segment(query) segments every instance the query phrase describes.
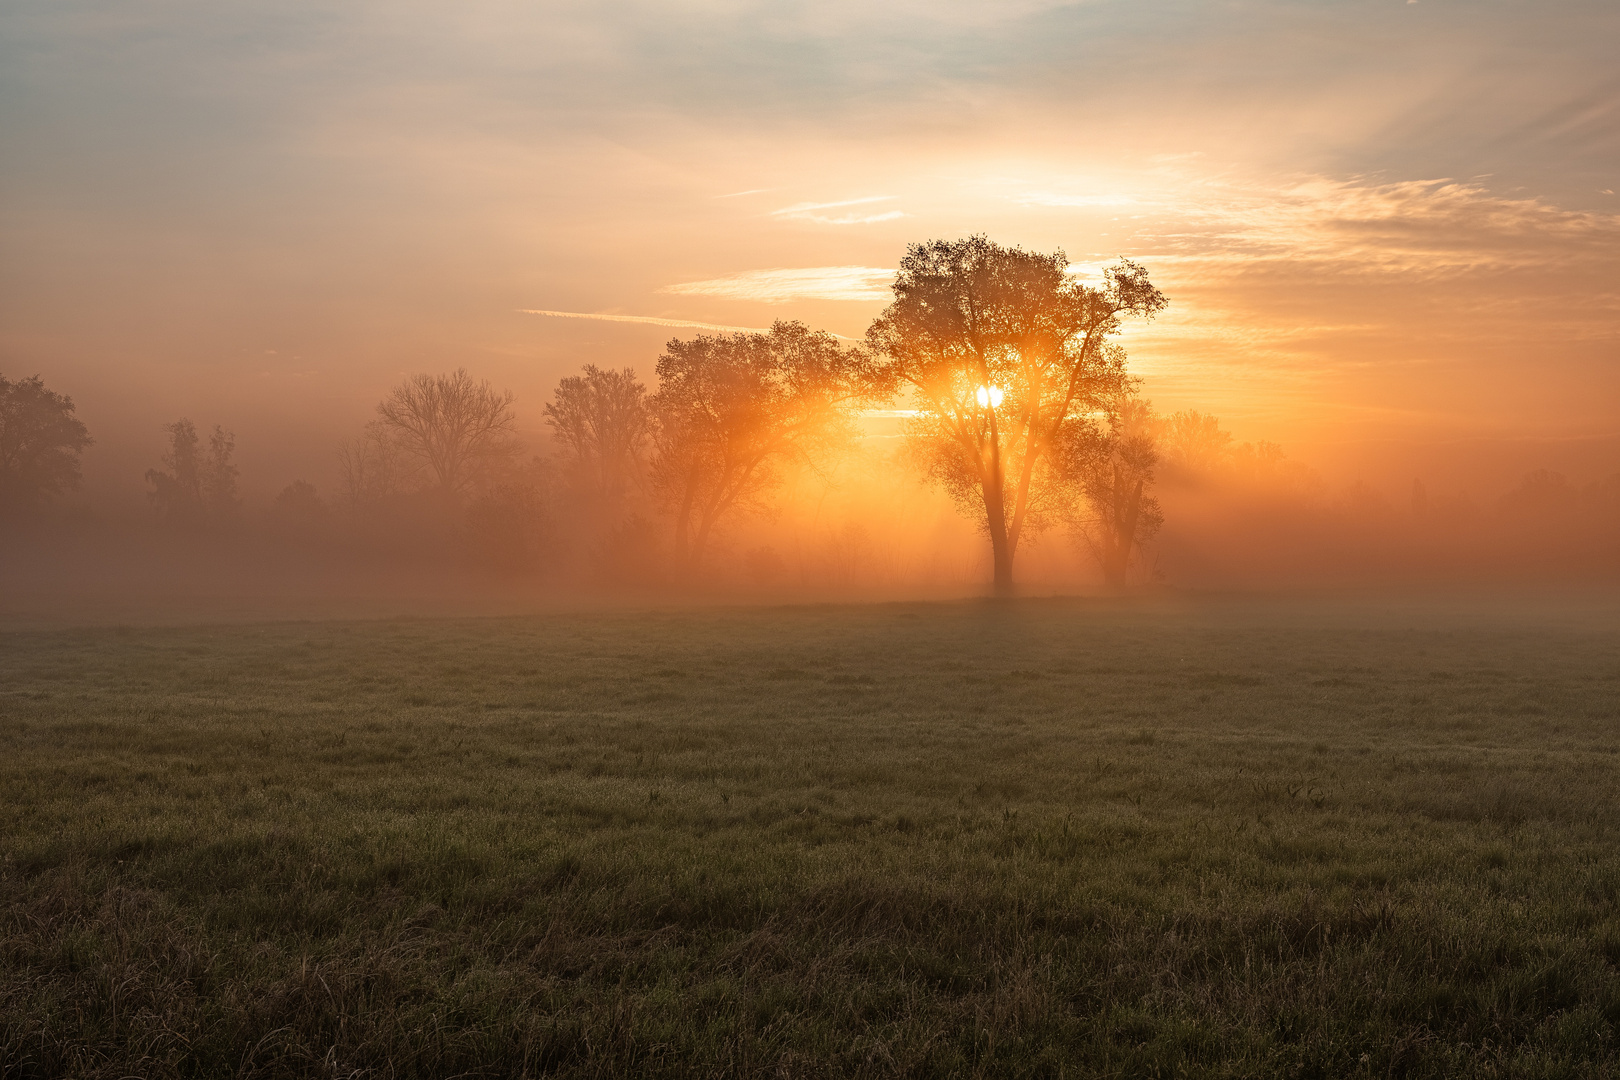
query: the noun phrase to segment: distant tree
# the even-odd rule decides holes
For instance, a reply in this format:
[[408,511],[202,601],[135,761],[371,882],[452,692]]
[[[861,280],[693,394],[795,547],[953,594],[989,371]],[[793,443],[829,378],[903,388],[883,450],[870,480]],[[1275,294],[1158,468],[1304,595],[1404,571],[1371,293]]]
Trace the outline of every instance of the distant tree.
[[1533,523],[1538,519],[1569,512],[1578,504],[1579,491],[1564,474],[1546,469],[1536,469],[1524,475],[1516,487],[1500,498],[1499,505],[1504,512]]
[[490,480],[514,464],[521,449],[515,437],[516,417],[512,410],[513,394],[496,391],[485,381],[475,382],[463,368],[445,375],[416,375],[397,387],[378,406],[380,421],[397,440],[399,448],[423,463],[442,492],[459,500],[477,483]]
[[0,516],[34,506],[45,499],[77,487],[80,480],[79,454],[93,442],[84,424],[75,417],[72,399],[48,390],[38,375],[13,382],[0,374]]
[[1163,450],[1169,462],[1190,473],[1199,474],[1212,472],[1229,462],[1233,452],[1233,436],[1220,428],[1218,418],[1195,410],[1185,410],[1169,416],[1163,438]]
[[1000,246],[979,235],[958,242],[936,241],[909,247],[893,286],[895,300],[868,329],[867,344],[884,359],[879,372],[889,385],[909,390],[918,413],[908,432],[928,475],[944,487],[962,511],[982,521],[991,543],[996,589],[1012,588],[1014,559],[1021,540],[1058,520],[1068,494],[1051,456],[1088,414],[1126,387],[1125,352],[1109,342],[1127,316],[1150,318],[1167,304],[1142,267],[1125,260],[1107,269],[1100,287],[1087,287],[1070,276],[1065,253],[1041,254]]
[[768,332],[699,336],[690,341],[671,340],[657,366],[659,390],[650,403],[655,419],[654,489],[675,519],[675,559],[688,570],[699,567],[715,525],[729,514],[744,508],[760,508],[760,498],[780,482],[780,467],[791,460],[813,461],[819,453],[854,438],[853,411],[880,398],[882,389],[864,352],[843,347],[830,333],[812,331],[798,322],[778,322]]
[[1127,583],[1131,557],[1156,535],[1164,520],[1158,501],[1150,494],[1159,457],[1154,434],[1158,425],[1149,402],[1125,394],[1109,405],[1106,429],[1093,424],[1078,428],[1074,436],[1065,441],[1059,455],[1060,467],[1082,490],[1085,507],[1070,520],[1078,537],[1095,557],[1109,585],[1118,589]]
[[586,364],[583,374],[562,379],[545,411],[547,421],[564,450],[569,472],[588,498],[601,505],[614,506],[621,502],[638,480],[650,434],[651,417],[645,387],[635,376],[632,368],[609,372]]
[[274,499],[273,506],[276,512],[286,520],[304,523],[315,523],[327,516],[327,505],[313,485],[303,480],[295,480],[281,491]]
[[169,448],[161,460],[167,471],[149,468],[144,477],[153,486],[150,496],[160,515],[172,522],[190,527],[216,524],[230,517],[237,508],[236,482],[238,471],[232,460],[235,447],[234,436],[216,424],[206,447],[202,446],[194,424],[183,418],[163,428],[169,436]]
[[359,436],[340,445],[338,453],[340,484],[343,501],[354,507],[373,505],[405,494],[420,486],[420,479],[425,469],[421,461],[405,451],[398,431],[378,419],[368,423]]
[[465,529],[474,555],[489,568],[510,573],[529,571],[538,567],[551,546],[550,498],[551,477],[543,460],[535,459],[525,467],[511,470],[499,480],[482,486],[471,499],[466,509]]
[[302,480],[295,480],[281,491],[275,498],[274,503],[278,510],[299,515],[317,515],[325,512],[325,503],[320,497],[314,485]]
[[222,517],[234,512],[237,506],[237,484],[238,470],[232,462],[235,446],[234,434],[225,431],[217,424],[211,433],[202,476],[202,497],[205,505],[215,517]]

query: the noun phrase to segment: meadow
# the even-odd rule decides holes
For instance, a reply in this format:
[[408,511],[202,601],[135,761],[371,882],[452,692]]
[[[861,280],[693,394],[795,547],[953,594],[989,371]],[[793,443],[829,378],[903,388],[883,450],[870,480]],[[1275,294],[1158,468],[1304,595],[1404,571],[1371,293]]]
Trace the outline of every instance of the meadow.
[[31,630],[0,635],[0,1077],[940,1076],[1205,1077],[1593,1077],[1620,1074],[1620,618],[1204,599],[1142,603],[1070,600],[591,612],[510,617]]

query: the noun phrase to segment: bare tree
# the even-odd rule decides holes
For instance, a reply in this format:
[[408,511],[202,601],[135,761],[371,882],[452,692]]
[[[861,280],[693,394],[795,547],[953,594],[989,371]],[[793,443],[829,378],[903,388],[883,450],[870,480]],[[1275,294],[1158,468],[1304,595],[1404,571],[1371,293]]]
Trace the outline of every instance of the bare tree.
[[654,488],[675,518],[675,558],[690,570],[699,566],[715,525],[730,512],[760,505],[760,498],[780,481],[779,466],[790,460],[813,461],[820,452],[854,436],[853,411],[880,397],[881,384],[863,351],[842,347],[831,334],[811,331],[798,322],[778,322],[766,333],[700,336],[690,341],[671,340],[658,364],[659,390],[651,402],[656,419],[656,456],[652,468]]
[[1064,473],[1080,487],[1085,506],[1070,519],[1075,534],[1096,559],[1108,584],[1116,588],[1126,585],[1132,557],[1157,533],[1164,519],[1158,501],[1150,494],[1158,458],[1154,432],[1159,425],[1148,401],[1123,394],[1109,405],[1105,430],[1094,423],[1076,427],[1057,456]]
[[946,489],[964,512],[980,519],[990,537],[997,591],[1012,589],[1014,559],[1021,540],[1061,518],[1066,485],[1049,460],[1069,429],[1126,386],[1125,353],[1107,340],[1120,331],[1122,316],[1150,318],[1167,304],[1139,265],[1124,260],[1106,270],[1100,287],[1086,287],[1068,274],[1068,258],[1060,251],[1047,255],[1000,246],[976,235],[957,242],[935,241],[909,247],[893,286],[895,300],[868,329],[867,344],[885,359],[878,373],[890,383],[909,391],[918,410],[908,434],[926,472]]
[[474,485],[512,464],[520,450],[515,435],[516,418],[512,410],[513,394],[495,391],[486,381],[475,382],[463,368],[445,375],[416,375],[394,389],[377,407],[381,423],[393,432],[402,451],[422,461],[443,493],[459,499]]
[[551,402],[544,407],[548,423],[564,448],[573,477],[595,503],[610,506],[620,503],[639,479],[650,434],[650,415],[645,388],[631,368],[607,372],[587,364],[582,375],[562,378]]
[[79,455],[92,441],[84,424],[75,417],[72,399],[48,390],[38,375],[13,382],[0,375],[0,513],[13,511],[76,487],[80,479]]

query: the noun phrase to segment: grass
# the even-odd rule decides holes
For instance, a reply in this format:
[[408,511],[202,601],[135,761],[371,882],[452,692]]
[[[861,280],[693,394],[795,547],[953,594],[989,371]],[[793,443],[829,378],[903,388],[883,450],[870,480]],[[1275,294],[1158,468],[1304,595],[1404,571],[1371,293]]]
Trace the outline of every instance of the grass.
[[1611,625],[1321,617],[1216,604],[1180,613],[1048,600],[1033,602],[33,632],[0,637],[0,1076],[1070,1076],[1167,1077],[1608,1076],[1620,1071],[1620,636]]

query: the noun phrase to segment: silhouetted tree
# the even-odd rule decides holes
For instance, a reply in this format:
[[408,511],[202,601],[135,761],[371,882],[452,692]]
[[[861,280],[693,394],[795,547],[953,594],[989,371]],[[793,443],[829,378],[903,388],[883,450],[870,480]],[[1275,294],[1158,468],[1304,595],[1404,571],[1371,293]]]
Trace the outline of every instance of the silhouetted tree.
[[1051,524],[1060,514],[1066,492],[1049,458],[1074,424],[1126,386],[1125,355],[1107,339],[1120,331],[1123,316],[1152,317],[1167,304],[1142,267],[1125,260],[1106,270],[1101,287],[1083,286],[1067,273],[1068,259],[1061,251],[1046,255],[1000,246],[979,235],[955,242],[935,241],[909,247],[893,286],[895,300],[868,330],[867,343],[885,359],[878,373],[890,384],[909,390],[919,411],[908,432],[929,476],[943,485],[962,510],[982,521],[991,540],[995,587],[1004,592],[1012,587],[1014,558],[1021,539]]
[[188,418],[163,426],[169,437],[169,448],[161,460],[168,470],[149,469],[144,476],[153,487],[150,496],[160,515],[171,522],[190,527],[217,524],[229,518],[237,508],[236,483],[238,471],[231,459],[234,454],[234,436],[216,424],[205,448],[201,444],[195,426]]
[[78,486],[80,478],[79,454],[92,442],[85,425],[75,417],[72,399],[48,390],[38,375],[12,382],[0,374],[0,515],[13,513]]
[[521,449],[515,437],[516,418],[511,408],[514,396],[509,392],[497,392],[485,381],[475,382],[463,368],[438,376],[416,375],[395,389],[377,406],[381,423],[397,438],[399,448],[424,464],[443,493],[458,500],[476,483],[491,478],[512,465]]
[[1156,535],[1164,520],[1158,501],[1150,493],[1159,456],[1154,433],[1158,424],[1148,401],[1123,395],[1109,407],[1106,430],[1093,425],[1077,426],[1074,436],[1066,440],[1058,456],[1065,473],[1079,485],[1084,497],[1084,509],[1071,520],[1077,535],[1095,557],[1109,585],[1116,588],[1126,585],[1132,556]]
[[776,322],[768,333],[739,333],[670,341],[657,366],[659,388],[651,403],[655,419],[654,489],[675,518],[675,560],[690,570],[699,566],[716,523],[740,508],[760,507],[759,498],[780,481],[779,466],[790,460],[811,461],[818,452],[854,436],[853,411],[880,397],[881,386],[865,353],[841,346],[831,334],[812,331],[797,322]]
[[1233,452],[1233,436],[1220,428],[1218,418],[1195,410],[1185,410],[1174,414],[1168,418],[1163,437],[1163,448],[1167,461],[1190,473],[1201,474],[1212,472],[1228,462]]
[[636,378],[631,368],[607,372],[587,364],[582,375],[563,378],[544,411],[558,442],[564,447],[567,468],[584,495],[596,503],[616,507],[638,480],[650,434],[650,416],[645,386]]

